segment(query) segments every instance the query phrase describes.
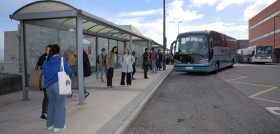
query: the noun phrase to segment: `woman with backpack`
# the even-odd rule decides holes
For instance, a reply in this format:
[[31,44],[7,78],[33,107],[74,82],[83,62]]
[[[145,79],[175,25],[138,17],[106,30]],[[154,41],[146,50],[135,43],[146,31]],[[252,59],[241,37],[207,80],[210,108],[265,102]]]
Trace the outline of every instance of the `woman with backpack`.
[[[92,74],[90,62],[88,56],[88,55],[85,50],[84,48],[83,50],[83,70],[84,80],[86,76],[87,77],[88,77]],[[89,93],[86,89],[85,85],[84,83],[84,98],[88,97],[89,95]],[[83,82],[85,83],[85,81]]]
[[125,47],[124,49],[124,53],[123,56],[120,57],[119,62],[121,64],[122,68],[121,82],[121,86],[124,86],[125,85],[125,81],[124,80],[126,76],[126,82],[128,88],[131,84],[131,79],[132,81],[131,75],[132,77],[133,68],[132,66],[135,61],[135,59],[131,54],[130,56],[130,52],[129,48]]
[[99,69],[101,73],[101,81],[102,83],[106,83],[103,78],[103,74],[105,74],[105,77],[107,77],[106,64],[105,62],[104,64],[104,57],[106,54],[106,49],[104,48],[102,48],[101,52],[102,52],[99,56],[98,54],[98,58],[97,62],[98,60]]

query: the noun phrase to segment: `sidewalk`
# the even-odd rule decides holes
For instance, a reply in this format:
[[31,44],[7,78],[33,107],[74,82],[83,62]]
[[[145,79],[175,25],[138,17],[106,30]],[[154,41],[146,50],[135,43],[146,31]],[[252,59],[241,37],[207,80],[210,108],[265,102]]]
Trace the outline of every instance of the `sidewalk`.
[[[75,97],[66,99],[67,110],[66,117],[66,123],[67,127],[66,130],[59,132],[66,134],[92,134],[96,133],[100,134],[119,133],[125,131],[142,110],[153,94],[160,85],[172,70],[173,66],[167,64],[166,71],[160,71],[156,74],[148,73],[149,80],[143,79],[143,70],[138,67],[135,76],[133,76],[137,79],[132,81],[132,86],[128,87],[120,87],[121,72],[119,70],[115,70],[113,81],[113,85],[117,87],[111,89],[107,88],[106,83],[101,83],[100,79],[95,79],[96,76],[94,75],[85,79],[86,86],[90,95],[85,101],[86,104],[82,105],[78,105],[78,98]],[[14,134],[18,133],[27,134],[48,134],[54,132],[47,130],[45,121],[40,119],[43,93],[39,91],[29,91],[29,98],[32,100],[26,101],[21,101],[22,97],[22,92],[18,92],[0,96],[0,130],[1,134]],[[73,92],[78,96],[78,90]]]

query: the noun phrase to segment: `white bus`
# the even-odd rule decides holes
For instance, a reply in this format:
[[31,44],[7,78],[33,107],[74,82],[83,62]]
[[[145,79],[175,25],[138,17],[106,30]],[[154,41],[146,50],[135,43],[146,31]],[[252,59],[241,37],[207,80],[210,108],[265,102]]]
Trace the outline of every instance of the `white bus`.
[[272,54],[273,47],[271,46],[254,46],[250,47],[241,49],[238,50],[238,61],[241,63],[271,63],[272,61]]

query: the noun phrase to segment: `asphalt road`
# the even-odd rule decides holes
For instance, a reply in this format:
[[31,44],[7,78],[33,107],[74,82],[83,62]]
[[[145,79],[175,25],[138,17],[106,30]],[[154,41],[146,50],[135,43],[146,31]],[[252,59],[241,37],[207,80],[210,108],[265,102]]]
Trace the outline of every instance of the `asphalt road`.
[[280,68],[280,64],[276,65],[266,64],[265,65],[259,64],[236,64],[234,68],[232,69],[227,69],[220,72],[217,76],[222,79],[226,81],[232,86],[243,94],[247,96],[253,100],[255,102],[261,106],[269,111],[272,111],[268,109],[275,109],[270,113],[272,113],[280,119]]
[[[277,103],[280,95],[279,88],[279,72],[280,66],[272,65],[245,65],[237,65],[231,69],[224,69],[217,74],[195,73],[172,72],[165,82],[151,100],[135,122],[128,131],[127,134],[226,134],[280,134],[280,121],[275,114],[273,114],[266,109],[268,107],[280,107],[280,103]],[[277,94],[279,91],[279,97]]]

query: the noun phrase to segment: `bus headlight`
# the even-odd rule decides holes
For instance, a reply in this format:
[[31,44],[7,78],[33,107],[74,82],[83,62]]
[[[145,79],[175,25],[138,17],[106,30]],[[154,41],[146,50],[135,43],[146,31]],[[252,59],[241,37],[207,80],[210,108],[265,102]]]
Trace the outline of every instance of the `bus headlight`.
[[207,64],[209,62],[208,59],[202,59],[204,60],[200,60],[199,63],[200,64]]

